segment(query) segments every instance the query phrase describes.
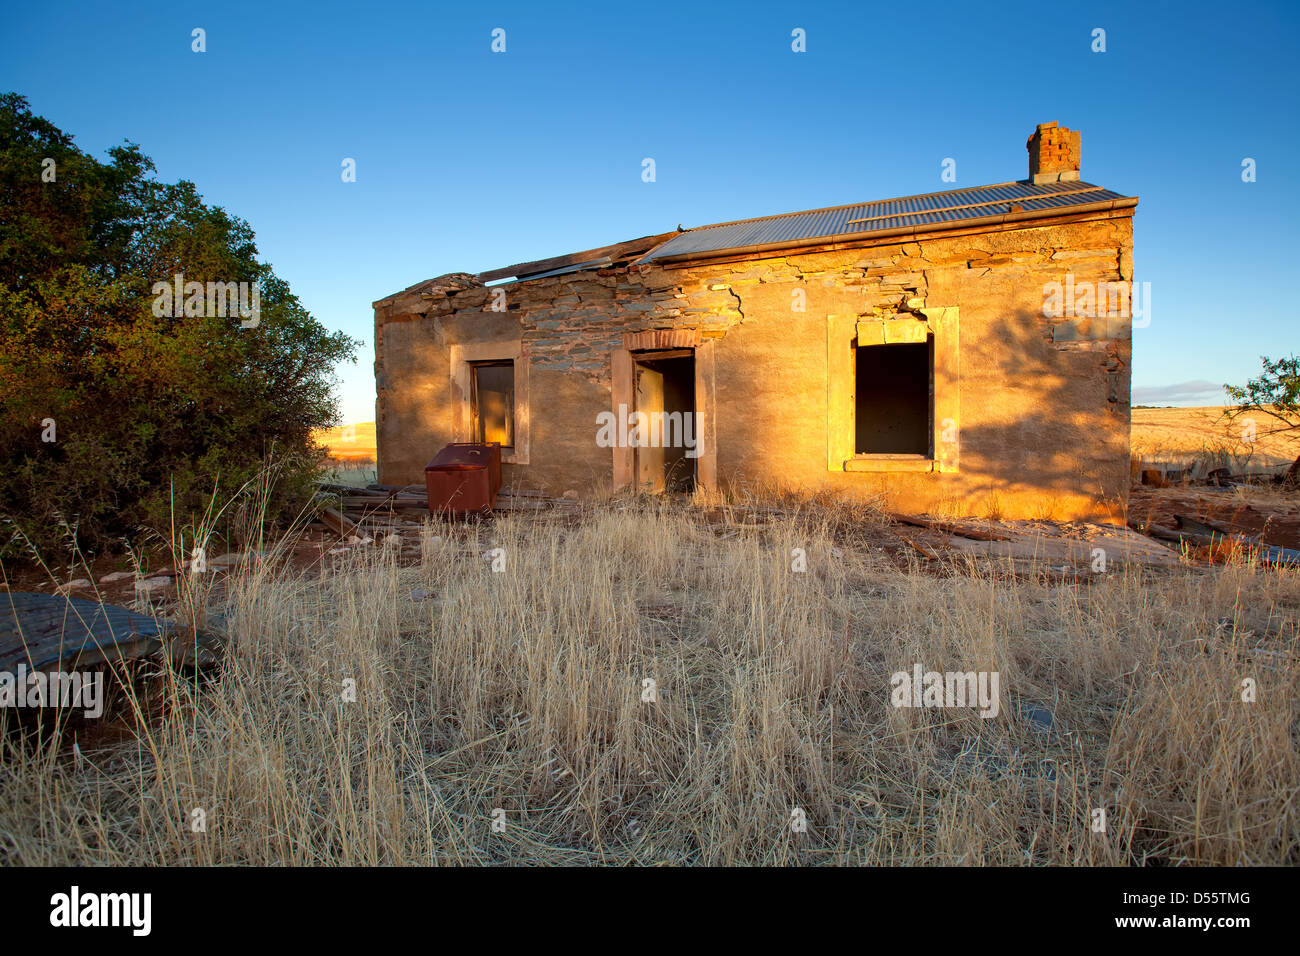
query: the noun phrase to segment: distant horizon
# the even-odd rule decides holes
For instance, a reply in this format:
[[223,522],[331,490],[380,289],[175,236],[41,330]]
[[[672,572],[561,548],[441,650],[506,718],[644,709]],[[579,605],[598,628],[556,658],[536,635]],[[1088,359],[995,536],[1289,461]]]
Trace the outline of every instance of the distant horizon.
[[[1134,403],[1130,406],[1135,410],[1142,409],[1176,409],[1188,411],[1203,410],[1216,410],[1234,407],[1230,403],[1218,404],[1188,405]],[[342,422],[338,425],[322,429],[319,431],[338,431],[350,427],[356,427],[376,424],[376,420],[372,417],[368,419],[360,419],[353,421]]]

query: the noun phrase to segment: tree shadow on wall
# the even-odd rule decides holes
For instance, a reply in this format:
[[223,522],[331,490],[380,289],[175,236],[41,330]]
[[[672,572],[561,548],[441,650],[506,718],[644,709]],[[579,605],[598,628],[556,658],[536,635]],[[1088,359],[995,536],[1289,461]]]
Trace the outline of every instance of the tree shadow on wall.
[[1113,512],[1114,520],[1122,520],[1122,499],[1129,480],[1129,416],[1124,358],[1114,342],[1085,340],[1054,345],[1050,321],[1033,311],[1022,309],[972,328],[965,322],[960,329],[959,361],[961,388],[960,465],[973,495],[1032,494],[1042,497],[1041,517],[1050,518],[1058,500],[1079,496],[1099,500]]

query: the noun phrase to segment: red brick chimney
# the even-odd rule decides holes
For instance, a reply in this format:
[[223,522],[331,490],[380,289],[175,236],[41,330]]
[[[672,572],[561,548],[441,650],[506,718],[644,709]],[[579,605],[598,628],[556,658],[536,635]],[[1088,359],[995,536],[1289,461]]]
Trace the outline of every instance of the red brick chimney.
[[1029,180],[1034,183],[1041,183],[1061,181],[1078,181],[1080,177],[1081,157],[1081,133],[1059,126],[1055,121],[1038,125],[1035,132],[1026,143],[1029,156]]

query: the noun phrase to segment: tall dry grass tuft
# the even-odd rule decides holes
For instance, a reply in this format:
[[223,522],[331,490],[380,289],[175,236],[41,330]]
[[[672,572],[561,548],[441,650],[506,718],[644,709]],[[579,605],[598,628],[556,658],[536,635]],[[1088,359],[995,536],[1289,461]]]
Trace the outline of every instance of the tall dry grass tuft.
[[[133,735],[75,754],[6,740],[0,757],[0,852],[9,863],[269,864],[522,863],[1249,864],[1299,862],[1296,615],[1300,593],[1295,574],[1240,563],[1212,571],[1116,569],[1090,585],[1069,585],[995,564],[963,563],[936,577],[845,538],[845,516],[812,509],[749,523],[718,520],[717,507],[614,500],[567,520],[514,516],[478,526],[426,525],[418,566],[399,566],[394,548],[354,549],[320,579],[283,573],[272,561],[255,561],[237,571],[217,612],[230,641],[225,665],[211,681],[178,674],[145,720],[124,713]],[[999,672],[1000,714],[985,720],[972,709],[894,709],[889,676],[918,662],[927,670]],[[1107,809],[1106,832],[1092,832],[1093,809]],[[1255,703],[1241,701],[1243,678],[1257,682]],[[794,548],[806,555],[806,572],[792,570]],[[806,814],[806,832],[791,828],[795,808]]]

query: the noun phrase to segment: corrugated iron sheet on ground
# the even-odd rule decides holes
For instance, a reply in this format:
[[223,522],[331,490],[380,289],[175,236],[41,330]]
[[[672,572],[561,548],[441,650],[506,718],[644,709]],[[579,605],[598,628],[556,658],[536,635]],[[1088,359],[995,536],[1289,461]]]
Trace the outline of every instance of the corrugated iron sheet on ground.
[[179,663],[212,663],[217,659],[214,640],[202,635],[196,647],[178,634],[176,626],[120,607],[72,597],[24,592],[0,592],[0,671],[13,672],[20,663],[30,670],[68,670],[149,656],[166,651]]

